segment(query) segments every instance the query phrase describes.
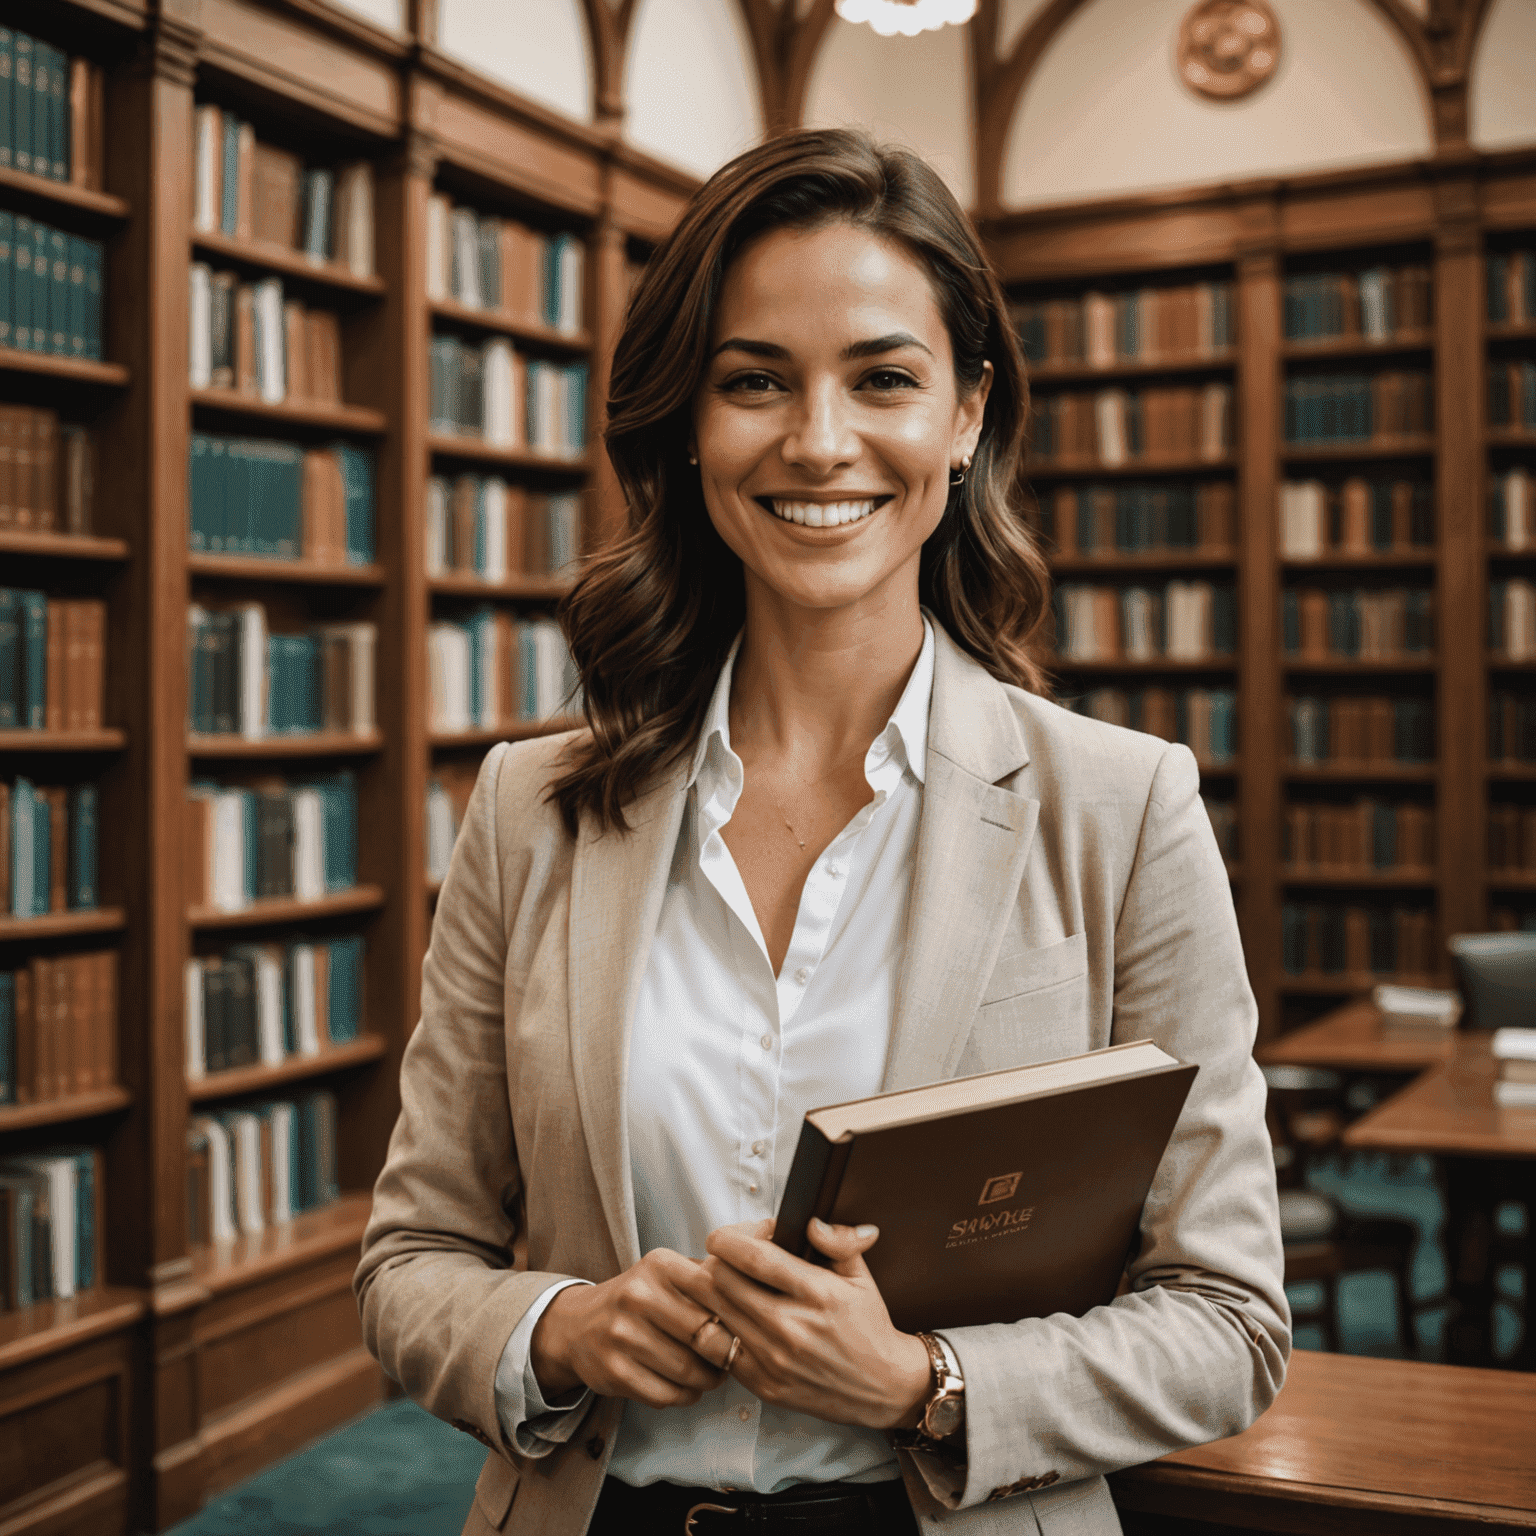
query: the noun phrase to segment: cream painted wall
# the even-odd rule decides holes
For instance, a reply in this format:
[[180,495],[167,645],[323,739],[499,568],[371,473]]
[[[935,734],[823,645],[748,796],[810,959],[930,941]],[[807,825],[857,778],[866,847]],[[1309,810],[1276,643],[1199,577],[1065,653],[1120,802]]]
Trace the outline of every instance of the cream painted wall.
[[[1282,63],[1263,89],[1238,104],[1210,104],[1182,87],[1173,71],[1173,47],[1188,0],[1091,0],[1052,41],[1024,93],[1006,148],[1002,199],[1007,206],[1045,204],[1172,186],[1396,160],[1432,152],[1426,102],[1404,44],[1365,0],[1271,0],[1282,29]],[[1529,9],[1532,0],[1511,0]]]
[[734,0],[640,0],[627,53],[625,75],[626,137],[639,148],[703,177],[761,138],[763,127],[757,78],[748,38]]
[[353,12],[378,25],[401,33],[406,29],[405,0],[331,0],[340,9]]
[[1469,133],[1472,143],[1483,150],[1536,143],[1536,4],[1531,0],[1494,0],[1473,56],[1469,100]]
[[[439,0],[439,43],[443,50],[478,71],[545,106],[582,121],[591,121],[593,100],[592,69],[586,25],[578,0]],[[389,0],[362,0],[369,5],[387,4]]]
[[970,78],[967,36],[962,28],[949,26],[911,38],[881,38],[867,26],[833,20],[808,82],[805,118],[807,126],[863,126],[880,138],[905,144],[930,160],[965,207],[974,201]]

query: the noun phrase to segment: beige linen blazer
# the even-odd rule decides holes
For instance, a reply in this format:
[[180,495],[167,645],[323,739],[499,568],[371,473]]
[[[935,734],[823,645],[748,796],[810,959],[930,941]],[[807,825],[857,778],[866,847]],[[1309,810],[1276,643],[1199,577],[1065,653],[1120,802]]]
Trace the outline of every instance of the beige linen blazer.
[[[1149,1037],[1200,1071],[1149,1195],[1125,1293],[1092,1313],[949,1331],[968,1385],[968,1469],[956,1486],[902,1454],[903,1472],[924,1532],[1107,1536],[1120,1530],[1103,1473],[1242,1430],[1275,1398],[1289,1351],[1289,1328],[1263,1081],[1250,1055],[1256,1021],[1226,877],[1186,748],[1089,720],[994,680],[938,629],[927,765],[904,957],[884,1087],[891,1090]],[[419,1403],[492,1447],[464,1532],[581,1536],[597,1499],[624,1404],[595,1398],[572,1440],[541,1459],[523,1458],[503,1440],[493,1386],[500,1353],[527,1307],[558,1277],[610,1278],[639,1259],[624,1111],[628,1029],[687,799],[685,764],[662,776],[629,810],[630,833],[569,837],[543,793],[566,737],[495,748],[480,771],[441,894],[423,976],[421,1019],[402,1062],[402,1109],[377,1186],[356,1283],[367,1343],[384,1367]],[[527,1272],[511,1268],[518,1194],[526,1204]]]

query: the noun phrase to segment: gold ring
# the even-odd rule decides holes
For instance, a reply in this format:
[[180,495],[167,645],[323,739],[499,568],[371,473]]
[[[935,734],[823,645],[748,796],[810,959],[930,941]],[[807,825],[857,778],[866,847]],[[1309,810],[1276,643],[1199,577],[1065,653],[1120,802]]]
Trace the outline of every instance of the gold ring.
[[742,1345],[741,1337],[733,1335],[731,1345],[722,1367],[725,1374],[730,1374]]

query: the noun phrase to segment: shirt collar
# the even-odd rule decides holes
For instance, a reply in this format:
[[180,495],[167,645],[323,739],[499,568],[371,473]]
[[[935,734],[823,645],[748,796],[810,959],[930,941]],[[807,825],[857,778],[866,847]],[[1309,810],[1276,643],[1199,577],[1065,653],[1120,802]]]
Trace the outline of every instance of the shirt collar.
[[[869,764],[900,753],[919,784],[925,782],[928,724],[934,676],[936,643],[932,623],[924,613],[924,642],[902,695],[884,730],[871,745]],[[731,681],[743,635],[738,634],[722,667],[709,703],[691,765],[686,787],[692,787],[698,779],[717,738],[729,759],[731,754],[728,716]]]

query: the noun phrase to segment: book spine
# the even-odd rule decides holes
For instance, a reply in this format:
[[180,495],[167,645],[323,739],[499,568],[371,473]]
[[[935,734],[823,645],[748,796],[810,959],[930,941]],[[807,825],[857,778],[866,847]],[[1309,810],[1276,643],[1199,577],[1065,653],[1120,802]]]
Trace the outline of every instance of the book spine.
[[15,46],[15,36],[11,29],[0,27],[0,168],[10,168],[14,165],[13,105]]
[[776,1246],[798,1257],[825,1262],[808,1241],[807,1228],[811,1218],[826,1219],[833,1207],[854,1143],[853,1137],[837,1144],[830,1141],[808,1120],[803,1122],[783,1197],[780,1202],[773,1239]]
[[11,102],[11,120],[14,167],[21,172],[34,173],[32,142],[34,115],[33,74],[35,63],[35,42],[30,36],[17,30],[13,34],[14,75]]

